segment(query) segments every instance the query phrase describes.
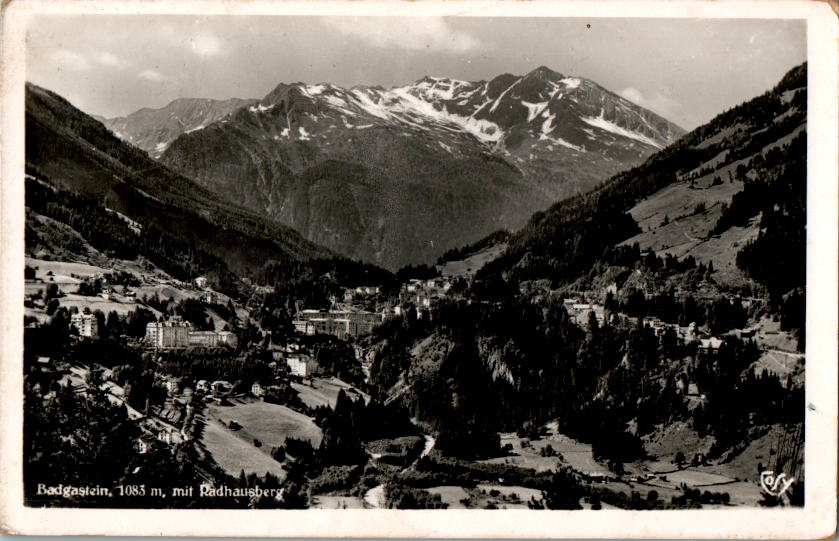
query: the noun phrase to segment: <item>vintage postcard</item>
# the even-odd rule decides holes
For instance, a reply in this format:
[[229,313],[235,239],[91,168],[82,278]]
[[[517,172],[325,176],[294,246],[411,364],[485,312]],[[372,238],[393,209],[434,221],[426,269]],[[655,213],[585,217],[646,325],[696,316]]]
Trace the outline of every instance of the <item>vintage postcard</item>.
[[537,1],[501,2],[12,1],[2,13],[2,276],[0,529],[23,534],[334,537],[824,538],[836,530],[837,446],[837,15],[826,2]]

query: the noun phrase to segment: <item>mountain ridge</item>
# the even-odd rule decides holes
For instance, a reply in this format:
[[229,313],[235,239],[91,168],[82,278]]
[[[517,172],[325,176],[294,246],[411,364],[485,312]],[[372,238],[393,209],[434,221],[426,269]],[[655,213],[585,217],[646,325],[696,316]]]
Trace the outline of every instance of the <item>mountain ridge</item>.
[[470,82],[427,76],[410,85],[387,89],[361,85],[346,89],[333,84],[280,83],[260,99],[201,129],[181,134],[164,151],[159,159],[218,194],[297,229],[309,239],[342,254],[394,269],[407,264],[430,263],[448,249],[472,242],[493,231],[521,227],[534,211],[544,209],[554,200],[583,191],[671,142],[683,132],[679,127],[586,79],[570,78],[551,70],[538,68],[523,76],[501,75],[490,81]]
[[159,108],[144,107],[126,116],[107,118],[93,115],[95,118],[104,124],[118,137],[149,153],[153,157],[158,157],[173,140],[183,133],[202,128],[211,123],[219,120],[240,107],[245,106],[256,101],[252,99],[230,98],[221,100],[217,99],[193,98],[180,97]]

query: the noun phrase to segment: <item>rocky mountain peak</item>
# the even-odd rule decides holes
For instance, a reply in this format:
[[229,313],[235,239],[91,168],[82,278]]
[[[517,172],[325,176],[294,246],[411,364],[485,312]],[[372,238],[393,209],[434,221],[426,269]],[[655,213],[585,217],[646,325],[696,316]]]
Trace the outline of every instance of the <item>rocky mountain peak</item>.
[[538,79],[555,81],[564,78],[564,75],[549,68],[543,65],[536,68],[527,74],[524,78],[538,78]]

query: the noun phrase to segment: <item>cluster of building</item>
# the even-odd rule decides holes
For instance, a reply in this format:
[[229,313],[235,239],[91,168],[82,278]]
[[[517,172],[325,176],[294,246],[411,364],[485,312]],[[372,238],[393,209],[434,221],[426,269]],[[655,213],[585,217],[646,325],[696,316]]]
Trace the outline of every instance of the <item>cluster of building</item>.
[[[640,319],[644,326],[652,329],[656,336],[661,336],[668,330],[672,330],[680,341],[687,343],[697,343],[698,351],[708,355],[716,355],[724,341],[720,337],[711,336],[703,337],[695,322],[684,327],[674,323],[667,323],[654,316],[646,316]],[[603,325],[607,315],[603,305],[583,302],[576,298],[567,298],[563,300],[563,304],[572,322],[584,328],[588,326],[592,313],[599,325]],[[637,323],[638,318],[614,313],[609,318],[610,323],[620,320]],[[754,337],[755,330],[739,331],[738,336],[743,337]]]
[[351,302],[358,299],[364,299],[377,296],[381,293],[381,288],[378,286],[359,286],[354,288],[346,288],[343,296],[344,302]]
[[204,379],[196,381],[196,391],[210,394],[214,396],[223,396],[228,394],[233,390],[233,385],[229,381],[223,380],[217,380],[210,382]]
[[436,297],[443,296],[451,287],[451,282],[449,278],[441,277],[424,280],[422,279],[410,279],[407,283],[403,285],[402,290],[408,293],[424,293],[428,296]]
[[219,347],[235,348],[238,343],[236,335],[228,331],[195,331],[189,321],[184,321],[179,315],[163,321],[151,322],[147,324],[145,339],[148,344],[157,349],[200,347],[214,348]]
[[[708,336],[702,337],[702,333],[697,327],[696,323],[691,323],[686,326],[680,326],[676,324],[663,322],[658,317],[643,317],[643,324],[654,331],[656,336],[662,336],[667,329],[672,329],[678,339],[686,343],[697,343],[698,352],[708,355],[716,355],[724,342],[723,339],[715,336]],[[753,330],[752,333],[744,333],[742,336],[748,337],[753,336]]]
[[449,278],[435,278],[426,280],[418,279],[411,279],[401,287],[397,301],[393,305],[385,306],[381,311],[382,320],[395,316],[402,316],[409,310],[413,308],[416,312],[417,318],[422,319],[427,315],[430,317],[440,301],[448,292],[452,285]]
[[307,309],[298,311],[293,322],[296,331],[305,335],[327,334],[335,336],[341,339],[354,338],[371,332],[374,326],[381,322],[382,317],[378,313],[361,310],[321,310]]
[[298,310],[293,321],[295,329],[299,333],[308,335],[327,334],[343,339],[354,338],[370,333],[375,326],[390,317],[403,315],[413,308],[419,319],[431,313],[439,299],[446,295],[452,285],[449,278],[412,279],[403,285],[397,297],[386,299],[382,297],[382,289],[378,286],[359,286],[345,289],[343,299],[332,298],[333,305],[331,310],[316,310],[312,309]]

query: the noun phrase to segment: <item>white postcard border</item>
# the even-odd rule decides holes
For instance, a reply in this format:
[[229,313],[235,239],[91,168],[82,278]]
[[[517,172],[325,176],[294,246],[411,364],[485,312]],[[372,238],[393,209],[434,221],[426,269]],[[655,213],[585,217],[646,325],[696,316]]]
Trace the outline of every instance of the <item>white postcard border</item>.
[[[0,187],[0,231],[2,246],[0,293],[0,419],[3,428],[0,445],[0,529],[6,533],[116,535],[336,537],[649,538],[823,538],[835,535],[837,500],[837,239],[839,116],[837,112],[839,23],[827,3],[815,1],[590,1],[322,2],[134,0],[116,3],[103,0],[16,0],[5,4],[2,22],[2,183]],[[27,18],[38,13],[63,14],[79,13],[341,15],[437,15],[491,17],[594,17],[802,18],[808,21],[809,94],[808,119],[807,367],[805,384],[807,408],[805,424],[806,506],[802,509],[748,509],[681,511],[481,511],[308,510],[304,511],[250,510],[147,510],[35,509],[22,506],[22,374],[23,222],[25,31]]]

